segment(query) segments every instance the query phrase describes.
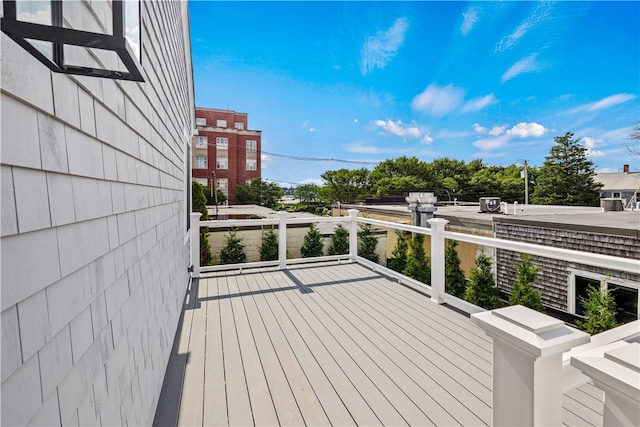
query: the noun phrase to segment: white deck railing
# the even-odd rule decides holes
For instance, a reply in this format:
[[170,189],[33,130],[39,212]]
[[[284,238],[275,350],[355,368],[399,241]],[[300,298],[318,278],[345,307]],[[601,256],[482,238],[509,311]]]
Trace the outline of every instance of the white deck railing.
[[[483,309],[445,293],[445,239],[449,239],[587,265],[601,267],[611,270],[636,273],[640,272],[640,260],[617,257],[461,233],[445,231],[447,220],[439,218],[428,220],[431,229],[360,217],[357,210],[351,209],[346,217],[289,218],[287,212],[278,212],[278,219],[199,221],[200,213],[191,213],[191,249],[192,277],[197,278],[203,272],[271,266],[283,269],[292,264],[348,259],[360,263],[410,284],[424,288],[434,302],[439,304],[446,303],[470,313],[473,321],[483,328],[494,340],[493,425],[561,425],[561,394],[590,380],[607,393],[609,404],[605,398],[605,425],[612,423],[638,423],[640,419],[629,419],[630,414],[640,414],[640,346],[638,334],[640,320],[601,335],[590,345],[591,336],[564,325],[561,321],[519,306],[487,312]],[[358,256],[358,224],[369,224],[384,228],[431,235],[431,287]],[[279,258],[275,261],[256,262],[211,266],[200,266],[200,227],[214,229],[277,224],[279,237]],[[349,231],[349,254],[308,258],[287,259],[287,225],[344,221]],[[530,371],[529,385],[518,383],[523,379],[501,371],[499,367],[505,363],[505,357],[523,371]],[[593,362],[601,370],[601,359],[608,363],[612,360],[622,361],[611,368],[612,375],[594,377],[589,363]],[[512,399],[514,387],[524,392]],[[628,375],[622,381],[619,375]]]

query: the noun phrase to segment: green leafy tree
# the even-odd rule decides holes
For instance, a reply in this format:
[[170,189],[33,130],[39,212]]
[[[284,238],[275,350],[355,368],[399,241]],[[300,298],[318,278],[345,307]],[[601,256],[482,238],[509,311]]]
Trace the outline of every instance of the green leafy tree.
[[324,196],[329,202],[351,202],[363,199],[369,195],[371,190],[371,182],[369,169],[364,168],[353,170],[348,169],[328,170],[321,174],[321,178],[324,180],[326,189]]
[[329,255],[340,255],[349,253],[349,232],[342,224],[338,224],[334,231],[334,234],[331,236],[331,240],[328,252]]
[[246,255],[244,251],[244,245],[241,238],[237,236],[237,230],[233,229],[224,237],[224,245],[220,253],[220,260],[221,264],[234,264],[246,262]]
[[574,133],[568,132],[563,136],[554,137],[555,143],[540,170],[535,189],[531,197],[532,202],[538,204],[589,206],[599,206],[599,191],[603,185],[594,181],[595,169],[594,163],[587,158],[587,148],[577,139],[573,139]]
[[262,239],[260,249],[260,261],[267,261],[278,260],[279,256],[279,247],[278,236],[273,229],[269,229],[262,235]]
[[205,187],[203,187],[204,192],[207,202],[207,206],[211,206],[215,205],[216,201],[216,197],[217,197],[217,201],[218,205],[222,205],[228,200],[226,196],[220,189],[216,189],[216,196],[213,196],[212,197],[210,185]]
[[303,258],[310,257],[318,257],[323,255],[323,246],[322,237],[318,229],[316,224],[311,224],[309,231],[305,234],[302,247],[301,248],[301,254]]
[[252,204],[264,206],[272,208],[284,194],[284,190],[275,183],[269,183],[259,178],[254,178],[249,184],[243,185],[238,185],[236,188],[236,198],[239,205]]
[[467,285],[465,275],[460,266],[461,261],[456,248],[459,243],[455,240],[449,240],[445,249],[445,286],[446,292],[459,298],[464,298]]
[[388,263],[388,267],[393,270],[402,273],[405,269],[407,265],[408,250],[409,248],[408,242],[403,232],[396,231],[397,241],[396,239],[396,244],[392,252],[392,257]]
[[424,190],[427,185],[425,180],[428,174],[428,166],[426,162],[420,160],[416,157],[407,158],[405,155],[396,159],[392,159],[386,160],[377,165],[371,173],[373,192],[379,197],[385,195],[406,195],[410,192]]
[[531,263],[529,254],[521,254],[521,260],[514,265],[517,271],[517,276],[513,286],[512,292],[509,301],[510,305],[521,305],[542,312],[545,310],[541,299],[541,291],[537,290],[533,287],[537,279],[537,274],[540,269],[540,267]]
[[605,280],[602,281],[600,288],[591,285],[587,289],[587,298],[581,297],[580,302],[584,309],[584,314],[588,319],[585,321],[577,321],[577,326],[584,331],[592,335],[600,333],[618,326],[615,319],[616,313],[616,307],[614,298],[611,290],[607,289],[605,285]]
[[293,192],[293,196],[301,201],[305,203],[316,202],[320,199],[319,192],[319,186],[310,182],[309,184],[304,184],[297,187]]
[[499,290],[495,285],[492,269],[492,262],[491,258],[482,252],[475,260],[475,267],[471,270],[470,279],[465,294],[465,300],[471,303],[489,310],[500,307],[502,304],[499,298]]
[[[192,181],[192,211],[201,213],[200,221],[208,221],[208,212],[206,204],[206,198],[201,184],[195,181]],[[200,266],[207,266],[211,264],[212,258],[211,250],[208,238],[209,234],[206,227],[200,227]]]
[[414,233],[410,243],[410,251],[407,258],[407,263],[403,273],[405,275],[428,285],[431,285],[431,270],[428,257],[426,255],[424,244],[425,238],[423,234],[419,233]]
[[358,251],[358,255],[364,258],[377,263],[379,259],[379,257],[376,251],[378,243],[378,239],[375,235],[373,230],[370,224],[362,224],[358,232],[359,244]]

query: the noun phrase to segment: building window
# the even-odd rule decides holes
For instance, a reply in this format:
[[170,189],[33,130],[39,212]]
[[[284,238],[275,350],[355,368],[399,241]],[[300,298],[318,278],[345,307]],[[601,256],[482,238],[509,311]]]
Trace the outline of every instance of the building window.
[[246,151],[253,151],[253,152],[257,151],[257,141],[255,140],[247,140],[246,143]]
[[216,126],[220,128],[226,128],[227,126],[227,122],[226,120],[222,120],[218,119],[216,122]]
[[246,162],[246,170],[249,171],[256,171],[257,169],[257,163],[256,159],[247,159]]
[[244,130],[244,123],[242,122],[235,122],[234,127],[239,130]]
[[571,299],[569,302],[569,311],[580,316],[584,316],[584,309],[581,302],[581,298],[587,298],[587,290],[589,286],[600,287],[604,280],[604,286],[610,290],[616,305],[616,321],[621,324],[630,322],[640,318],[639,306],[640,298],[639,292],[640,284],[619,279],[611,279],[606,276],[594,273],[579,271],[572,271],[569,296]]
[[228,198],[228,179],[226,178],[217,178],[216,181],[216,188],[219,190]]
[[203,186],[207,187],[209,184],[208,178],[194,178],[194,180]]
[[208,137],[206,136],[195,136],[195,147],[198,148],[207,148],[208,144]]
[[206,118],[196,118],[196,126],[206,126]]
[[208,167],[208,157],[204,156],[196,156],[195,159],[194,168],[197,169],[207,169]]
[[216,137],[216,145],[218,149],[228,149],[228,138],[224,137]]
[[621,198],[621,193],[619,192],[613,192],[613,193],[612,197],[615,198]]
[[226,157],[218,157],[217,160],[217,169],[228,169],[228,158]]

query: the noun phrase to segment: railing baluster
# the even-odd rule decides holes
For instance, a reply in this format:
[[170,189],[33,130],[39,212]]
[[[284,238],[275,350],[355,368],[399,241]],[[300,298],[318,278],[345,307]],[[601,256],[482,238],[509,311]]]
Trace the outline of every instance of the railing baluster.
[[352,260],[355,261],[357,256],[358,250],[358,238],[357,234],[358,228],[357,219],[358,209],[348,209],[349,217],[349,254]]
[[279,239],[279,244],[278,248],[279,260],[279,269],[286,269],[287,261],[287,224],[286,219],[288,215],[286,211],[278,211],[279,223],[278,227]]
[[191,278],[200,278],[200,218],[202,214],[198,212],[192,212],[190,215],[190,219],[191,245],[191,263],[192,269]]
[[444,230],[446,224],[450,221],[440,218],[435,218],[427,220],[431,226],[431,300],[439,304],[444,303],[445,285],[445,240],[441,234]]

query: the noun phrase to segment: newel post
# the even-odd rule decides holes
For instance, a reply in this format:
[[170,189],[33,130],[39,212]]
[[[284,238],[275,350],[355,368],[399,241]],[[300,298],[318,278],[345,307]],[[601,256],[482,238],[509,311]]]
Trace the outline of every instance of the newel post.
[[349,254],[351,259],[355,261],[358,251],[358,238],[357,234],[358,230],[357,223],[357,219],[358,209],[348,209],[349,219]]
[[434,218],[428,220],[431,230],[431,300],[439,304],[444,303],[445,285],[445,240],[441,233],[445,230],[445,226],[450,221],[440,218]]
[[192,269],[191,278],[199,278],[200,276],[199,272],[200,268],[200,218],[202,214],[198,212],[192,212],[190,215],[190,229],[191,237],[190,235],[191,245],[191,263]]
[[279,223],[278,227],[279,241],[278,247],[279,261],[279,269],[286,269],[287,249],[287,228],[286,219],[288,215],[286,211],[278,211]]
[[492,426],[555,426],[562,425],[563,378],[562,353],[572,348],[590,342],[589,334],[567,326],[559,320],[520,305],[472,314],[470,319],[483,329],[493,340],[493,369]]
[[586,351],[571,357],[571,365],[579,369],[593,380],[594,385],[605,392],[604,402],[603,426],[637,426],[640,422],[640,343],[636,342],[617,341],[617,342]]

